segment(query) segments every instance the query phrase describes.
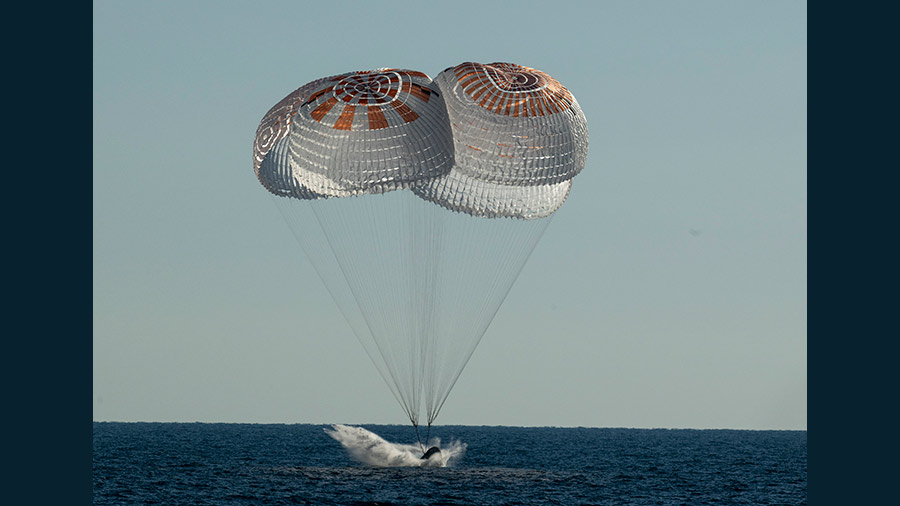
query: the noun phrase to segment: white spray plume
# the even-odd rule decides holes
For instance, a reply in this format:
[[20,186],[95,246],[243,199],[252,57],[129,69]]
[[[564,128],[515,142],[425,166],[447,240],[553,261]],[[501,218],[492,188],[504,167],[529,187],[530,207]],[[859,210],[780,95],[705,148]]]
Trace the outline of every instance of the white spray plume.
[[[380,467],[445,467],[460,459],[464,455],[467,444],[454,441],[445,447],[441,447],[441,452],[424,461],[421,457],[423,452],[422,447],[417,444],[404,444],[388,442],[374,433],[363,428],[337,424],[332,426],[332,430],[324,429],[326,433],[339,442],[347,451],[351,458],[357,461],[368,465]],[[440,439],[432,438],[425,447],[440,446]]]

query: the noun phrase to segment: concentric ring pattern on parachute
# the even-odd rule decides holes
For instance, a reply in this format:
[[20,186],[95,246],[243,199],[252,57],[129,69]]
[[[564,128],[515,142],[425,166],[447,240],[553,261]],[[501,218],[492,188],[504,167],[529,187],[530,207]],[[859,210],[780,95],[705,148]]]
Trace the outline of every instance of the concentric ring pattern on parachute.
[[[284,153],[284,157],[266,167],[268,173],[260,176],[260,181],[273,193],[304,198],[356,195],[389,191],[408,187],[416,181],[446,174],[452,165],[451,133],[442,98],[432,88],[430,77],[421,72],[396,69],[380,69],[342,74],[309,83],[282,100],[264,119],[257,134],[254,161],[262,168],[265,151]],[[273,149],[279,142],[288,144],[282,151]],[[287,161],[290,167],[280,166]]]
[[290,162],[287,144],[284,140],[288,135],[293,118],[300,106],[321,83],[326,82],[328,77],[308,83],[286,96],[268,111],[260,122],[254,140],[253,153],[254,171],[261,184],[273,194],[304,199],[318,197],[291,175]]

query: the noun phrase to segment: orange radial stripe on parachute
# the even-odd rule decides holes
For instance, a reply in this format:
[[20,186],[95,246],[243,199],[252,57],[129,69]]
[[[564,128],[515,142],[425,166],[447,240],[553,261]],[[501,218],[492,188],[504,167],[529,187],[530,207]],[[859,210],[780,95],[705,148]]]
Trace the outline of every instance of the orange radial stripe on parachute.
[[461,86],[463,82],[471,78],[476,75],[478,75],[473,71],[468,71],[470,72],[465,72],[463,73],[457,72],[457,80],[460,82]]
[[328,87],[323,89],[317,92],[310,96],[310,98],[305,102],[309,103],[312,103],[324,94],[333,91],[334,86],[330,86]]
[[337,102],[339,100],[333,96],[327,100],[323,103],[318,106],[312,111],[311,111],[310,115],[315,121],[320,122],[324,116],[328,113]]
[[542,90],[542,99],[544,102],[545,106],[550,113],[555,113],[559,112],[553,99],[547,90]]
[[564,104],[560,101],[557,93],[550,91],[548,94],[548,100],[550,100],[553,106],[556,110],[556,112],[563,112],[565,109]]
[[545,91],[541,91],[539,98],[539,102],[543,108],[546,114],[551,114],[555,111],[553,111],[549,102],[544,92]]
[[369,130],[375,130],[389,127],[388,126],[388,123],[382,111],[380,106],[368,106],[367,109],[369,125]]
[[411,122],[417,119],[419,116],[405,104],[404,104],[398,100],[390,103],[394,108],[407,123]]
[[481,85],[483,86],[478,86],[477,88],[473,89],[473,93],[471,93],[471,98],[475,101],[477,101],[480,96],[487,91],[488,91],[488,87]]
[[485,80],[481,74],[473,74],[464,80],[460,80],[460,85],[467,93],[471,93],[470,87]]
[[432,92],[431,89],[421,85],[412,83],[413,94],[425,102],[427,102],[430,100],[430,96]]
[[529,96],[529,102],[532,116],[536,116],[543,115],[543,113],[540,109],[540,104],[535,95]]
[[531,108],[533,112],[533,115],[544,115],[543,110],[541,107],[540,102],[538,98],[538,93],[532,92],[530,95]]
[[454,70],[457,76],[460,80],[465,77],[474,73],[478,70],[470,63],[465,63],[457,66]]
[[515,112],[519,99],[517,95],[511,94],[510,95],[506,109],[506,116],[515,116]]
[[334,128],[340,130],[350,130],[352,126],[353,119],[355,111],[355,106],[348,104],[344,108],[340,116],[334,125]]
[[348,93],[347,93],[346,89],[342,89],[337,96],[340,100],[345,102],[348,103],[353,101],[354,100],[354,96]]
[[424,102],[428,102],[430,98],[430,90],[420,85],[413,83],[408,82],[404,82],[400,90],[410,94],[424,101]]
[[532,103],[531,101],[530,94],[524,94],[522,100],[522,115],[527,117],[528,116],[534,116],[533,112],[530,109]]
[[427,79],[431,80],[427,74],[417,71],[405,71],[400,74],[405,75],[413,77],[418,77]]
[[478,104],[480,107],[485,108],[487,102],[493,95],[489,89],[484,95],[481,100]]
[[492,110],[496,102],[500,97],[500,93],[496,92],[497,91],[492,90],[491,95],[491,99],[489,103],[488,103],[486,107],[488,110]]
[[545,115],[545,111],[543,107],[543,102],[541,98],[540,94],[536,94],[534,98],[534,103],[537,107],[538,111],[538,114],[542,116]]
[[497,114],[502,114],[502,111],[506,108],[506,104],[509,98],[507,93],[501,92],[497,107],[494,112]]
[[560,101],[565,109],[571,109],[573,100],[573,98],[570,92],[564,88],[556,92]]

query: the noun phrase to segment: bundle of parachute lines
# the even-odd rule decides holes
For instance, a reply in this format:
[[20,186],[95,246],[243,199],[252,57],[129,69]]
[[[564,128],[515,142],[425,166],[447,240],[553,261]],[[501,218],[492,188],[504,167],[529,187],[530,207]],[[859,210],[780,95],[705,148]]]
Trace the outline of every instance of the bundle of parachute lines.
[[588,149],[587,121],[573,94],[545,72],[510,63],[483,64],[468,62],[443,70],[434,80],[419,71],[387,68],[347,73],[314,80],[291,93],[266,113],[257,130],[253,149],[254,169],[261,184],[274,195],[303,199],[323,199],[409,190],[421,198],[450,210],[480,217],[530,219],[547,217],[559,208],[568,196],[573,178],[584,167]]

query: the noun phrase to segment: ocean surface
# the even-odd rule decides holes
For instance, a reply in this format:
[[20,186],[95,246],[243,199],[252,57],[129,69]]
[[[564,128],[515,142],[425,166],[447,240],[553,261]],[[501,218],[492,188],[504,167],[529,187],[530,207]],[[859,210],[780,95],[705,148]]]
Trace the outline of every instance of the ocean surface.
[[803,505],[807,504],[807,431],[696,430],[523,427],[445,426],[432,427],[430,443],[440,444],[443,453],[424,462],[412,427],[388,425],[340,426],[318,425],[94,422],[93,429],[93,505],[332,505]]

